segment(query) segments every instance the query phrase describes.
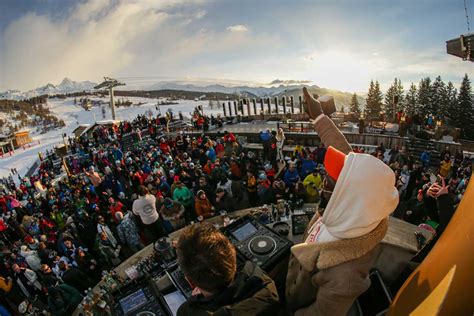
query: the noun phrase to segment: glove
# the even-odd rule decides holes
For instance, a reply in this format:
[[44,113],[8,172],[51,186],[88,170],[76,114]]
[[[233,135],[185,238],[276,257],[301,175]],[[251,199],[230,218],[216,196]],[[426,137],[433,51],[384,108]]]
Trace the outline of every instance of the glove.
[[304,103],[303,102],[305,112],[309,115],[310,118],[313,119],[317,118],[319,115],[323,113],[322,108],[320,102],[316,100],[313,96],[310,95],[306,87],[303,87],[303,91]]

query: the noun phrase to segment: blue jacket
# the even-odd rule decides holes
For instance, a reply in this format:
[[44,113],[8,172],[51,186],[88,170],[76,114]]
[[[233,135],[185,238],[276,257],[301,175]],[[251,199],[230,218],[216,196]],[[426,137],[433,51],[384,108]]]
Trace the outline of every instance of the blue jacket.
[[284,181],[287,186],[291,186],[295,185],[298,181],[299,177],[299,175],[296,169],[292,172],[288,169],[285,172],[284,177]]
[[301,178],[303,179],[309,174],[317,167],[317,163],[311,159],[302,159],[302,164],[300,174]]
[[268,141],[270,140],[272,135],[271,134],[270,132],[266,131],[264,132],[260,132],[260,139],[264,142]]
[[216,158],[216,154],[214,149],[213,148],[209,148],[209,149],[206,154],[207,154],[207,157],[212,161],[210,162],[215,162]]

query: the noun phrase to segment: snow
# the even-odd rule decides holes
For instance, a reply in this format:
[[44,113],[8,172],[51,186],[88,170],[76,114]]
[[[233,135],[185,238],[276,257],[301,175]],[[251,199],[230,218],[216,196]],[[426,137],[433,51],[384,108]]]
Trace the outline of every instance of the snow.
[[[58,129],[42,134],[33,129],[30,135],[33,139],[33,142],[40,142],[38,144],[26,149],[17,149],[11,157],[7,156],[0,159],[0,177],[8,176],[12,168],[16,168],[22,177],[38,158],[38,152],[42,152],[53,149],[55,146],[63,143],[62,134],[72,135],[72,133],[80,124],[91,124],[97,121],[112,120],[111,111],[108,105],[101,105],[106,107],[106,115],[104,119],[101,107],[92,107],[91,111],[86,111],[80,106],[74,104],[74,98],[67,98],[65,99],[48,99],[48,106],[52,113],[60,119],[63,119],[66,125],[64,128]],[[116,118],[119,120],[133,120],[136,116],[145,114],[150,111],[156,116],[157,114],[156,105],[159,100],[146,98],[133,97],[123,98],[132,102],[133,104],[144,103],[139,106],[121,107],[116,107]],[[170,108],[176,116],[180,110],[185,117],[190,117],[190,114],[197,105],[202,105],[206,115],[222,113],[222,109],[217,109],[217,105],[210,109],[207,101],[179,100],[177,104],[160,106],[161,112],[164,113]],[[93,97],[91,100],[97,100],[108,102],[108,98]],[[116,101],[121,98],[116,98]]]

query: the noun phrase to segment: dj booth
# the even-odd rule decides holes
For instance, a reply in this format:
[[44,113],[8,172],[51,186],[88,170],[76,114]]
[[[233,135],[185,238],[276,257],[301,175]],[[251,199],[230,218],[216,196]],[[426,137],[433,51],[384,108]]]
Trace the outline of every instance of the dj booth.
[[[122,315],[161,316],[174,315],[179,307],[191,294],[192,290],[177,263],[171,241],[179,239],[182,229],[170,234],[169,240],[149,245],[114,269],[115,278],[107,278],[101,282],[92,290],[96,305],[93,313],[85,312],[83,306],[77,309],[74,315]],[[238,268],[248,261],[252,261],[266,272],[276,283],[281,296],[284,287],[291,245],[302,242],[303,233],[312,216],[317,210],[317,204],[305,204],[298,208],[290,210],[276,207],[272,209],[254,208],[237,211],[226,215],[211,218],[205,221],[220,228],[223,232],[236,247]],[[417,243],[415,232],[421,231],[418,227],[391,217],[388,232],[379,249],[375,267],[386,280],[391,281],[402,271],[417,251]],[[429,232],[422,231],[426,238],[431,238]]]

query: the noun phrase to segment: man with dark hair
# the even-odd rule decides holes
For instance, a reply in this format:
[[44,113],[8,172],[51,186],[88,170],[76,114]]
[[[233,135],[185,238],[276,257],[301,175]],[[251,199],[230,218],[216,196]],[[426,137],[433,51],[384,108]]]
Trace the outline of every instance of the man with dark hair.
[[213,226],[208,224],[188,226],[181,234],[177,245],[177,255],[180,266],[190,284],[194,287],[193,296],[178,309],[178,316],[191,315],[195,316],[204,315],[267,315],[276,312],[279,306],[279,297],[274,282],[259,268],[251,262],[247,262],[241,271],[237,271],[236,254],[235,248],[227,238]]

